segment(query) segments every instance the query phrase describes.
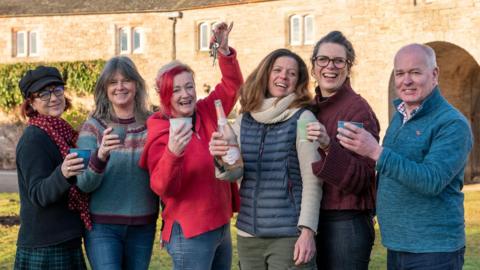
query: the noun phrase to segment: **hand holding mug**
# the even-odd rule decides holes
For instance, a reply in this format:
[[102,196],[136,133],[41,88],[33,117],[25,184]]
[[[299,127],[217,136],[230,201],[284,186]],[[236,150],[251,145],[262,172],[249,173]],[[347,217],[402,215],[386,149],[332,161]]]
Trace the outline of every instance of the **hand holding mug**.
[[318,141],[321,149],[325,150],[329,148],[330,142],[330,138],[328,134],[324,125],[317,121],[315,121],[307,124],[307,139],[313,141]]
[[383,148],[371,134],[366,130],[354,124],[350,123],[345,123],[344,127],[340,127],[336,130],[338,131],[337,138],[341,145],[347,149],[352,151],[362,156],[368,157],[376,161],[378,160],[383,150]]
[[61,171],[64,177],[68,178],[79,175],[80,174],[84,171],[85,167],[83,158],[78,157],[78,153],[73,152],[68,154],[67,154],[61,166]]
[[105,162],[109,156],[111,151],[118,148],[122,147],[121,141],[118,135],[116,134],[112,134],[113,127],[109,127],[103,131],[103,134],[101,142],[98,150],[98,154],[97,155],[99,159]]
[[175,129],[171,128],[170,129],[168,145],[168,149],[174,154],[178,156],[179,156],[183,153],[191,138],[193,133],[192,128],[192,124],[191,124],[187,122],[183,122],[176,128]]

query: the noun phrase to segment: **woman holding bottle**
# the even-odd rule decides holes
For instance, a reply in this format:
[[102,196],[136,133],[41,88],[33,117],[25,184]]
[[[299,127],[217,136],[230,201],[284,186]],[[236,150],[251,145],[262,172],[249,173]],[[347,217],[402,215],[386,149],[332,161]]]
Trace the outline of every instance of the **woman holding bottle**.
[[211,269],[226,270],[231,268],[232,248],[230,233],[230,219],[237,207],[238,193],[236,184],[220,181],[215,178],[214,165],[208,150],[209,137],[217,128],[217,120],[214,101],[218,99],[222,101],[227,114],[231,111],[236,101],[238,90],[243,81],[235,50],[228,47],[228,36],[231,29],[224,22],[215,27],[214,34],[219,44],[218,51],[220,71],[223,79],[205,99],[197,101],[195,84],[191,68],[177,61],[168,64],[160,69],[156,79],[157,92],[160,96],[161,108],[147,121],[148,131],[147,142],[139,164],[150,172],[150,184],[153,191],[160,196],[162,203],[162,218],[163,222],[162,241],[173,261],[173,269],[197,269],[202,270]]
[[[338,133],[339,121],[350,122],[367,130],[378,140],[379,136],[379,123],[369,104],[351,88],[349,76],[355,59],[355,52],[350,41],[339,31],[332,31],[318,41],[315,45],[311,60],[312,64],[312,73],[317,82],[315,101],[312,109],[320,122],[309,124],[308,131],[309,139],[319,141],[319,149],[322,159],[312,164],[313,172],[324,181],[317,242],[318,255],[317,260],[318,268],[335,270],[368,269],[370,254],[374,240],[373,217],[374,213],[376,188],[375,183],[375,161],[358,155],[342,147],[336,137]],[[348,129],[348,123],[343,127]]]
[[[315,235],[317,228],[319,207],[322,194],[321,183],[312,172],[311,163],[318,161],[320,157],[317,151],[318,143],[306,139],[305,123],[316,121],[315,116],[304,108],[310,103],[311,99],[308,89],[308,70],[302,59],[296,54],[286,49],[278,49],[267,55],[250,75],[241,89],[240,101],[242,114],[236,119],[233,129],[237,138],[244,164],[240,190],[241,205],[237,220],[238,236],[238,250],[241,269],[315,269]],[[210,150],[219,164],[217,174],[218,178],[231,180],[238,179],[238,171],[231,172],[224,164],[224,158],[232,148],[222,133],[217,132],[212,135]]]

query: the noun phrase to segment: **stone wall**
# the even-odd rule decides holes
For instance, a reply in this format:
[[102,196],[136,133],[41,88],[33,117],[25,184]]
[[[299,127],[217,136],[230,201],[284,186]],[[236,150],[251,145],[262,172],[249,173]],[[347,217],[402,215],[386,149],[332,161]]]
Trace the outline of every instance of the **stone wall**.
[[[352,78],[353,87],[371,103],[381,123],[382,135],[386,129],[389,118],[389,100],[393,98],[389,85],[394,54],[402,46],[411,42],[447,45],[442,63],[448,63],[458,55],[456,48],[466,53],[460,55],[473,67],[467,72],[446,68],[442,75],[442,65],[440,76],[449,76],[450,80],[440,80],[447,85],[441,87],[458,107],[470,108],[477,94],[472,93],[470,98],[463,98],[463,82],[479,76],[478,65],[480,61],[480,30],[480,0],[409,0],[391,1],[385,0],[373,1],[351,0],[299,0],[291,1],[283,0],[182,11],[184,16],[176,21],[176,57],[192,66],[196,73],[197,92],[199,96],[204,96],[203,85],[214,86],[220,77],[218,66],[213,67],[207,52],[198,51],[198,24],[205,21],[234,21],[235,25],[231,35],[231,45],[237,49],[242,69],[246,77],[265,55],[276,48],[285,47],[292,49],[308,61],[314,45],[289,46],[289,17],[296,14],[312,14],[315,19],[315,34],[316,40],[332,30],[341,30],[353,43],[358,55],[357,62],[353,69]],[[34,17],[0,18],[0,63],[11,63],[25,61],[60,61],[103,58],[108,59],[116,54],[116,30],[123,26],[139,26],[145,30],[146,46],[143,53],[130,55],[139,67],[148,84],[152,88],[156,72],[159,67],[171,60],[172,48],[172,22],[165,13],[146,13],[91,15],[77,15]],[[40,56],[29,58],[12,58],[12,40],[13,30],[34,29],[40,31]],[[470,89],[477,93],[480,89],[477,80]],[[474,110],[463,111],[473,121]],[[156,95],[151,90],[153,103],[158,103]]]
[[24,127],[24,125],[17,123],[0,123],[0,170],[11,170],[16,168],[15,163],[15,150],[16,146]]
[[[269,51],[281,47],[287,47],[299,53],[306,61],[309,57],[313,46],[289,46],[288,18],[295,14],[311,14],[315,16],[315,36],[319,38],[330,31],[337,29],[343,31],[352,41],[357,51],[358,60],[353,72],[352,84],[373,106],[379,117],[384,131],[388,121],[388,84],[392,67],[392,60],[395,53],[402,45],[413,42],[426,43],[440,41],[454,44],[468,52],[478,64],[480,57],[480,33],[477,29],[480,24],[480,0],[394,1],[363,1],[345,0],[331,1],[298,0],[294,1],[275,1],[183,11],[183,17],[177,21],[176,30],[177,58],[191,65],[196,72],[198,95],[203,96],[203,84],[214,86],[220,77],[218,67],[212,67],[208,53],[197,51],[197,26],[202,21],[234,21],[235,25],[231,35],[231,43],[238,51],[239,58],[245,77]],[[145,30],[146,46],[144,53],[130,55],[135,61],[150,86],[153,86],[155,74],[160,66],[171,60],[172,40],[172,20],[169,20],[166,13],[134,13],[130,14],[76,15],[37,17],[0,18],[0,63],[10,63],[22,61],[61,61],[102,58],[107,59],[116,54],[116,28],[123,26],[140,26]],[[12,42],[13,30],[34,29],[39,31],[40,41],[40,53],[39,57],[23,58],[12,57]],[[156,101],[157,97],[152,94],[152,101]]]

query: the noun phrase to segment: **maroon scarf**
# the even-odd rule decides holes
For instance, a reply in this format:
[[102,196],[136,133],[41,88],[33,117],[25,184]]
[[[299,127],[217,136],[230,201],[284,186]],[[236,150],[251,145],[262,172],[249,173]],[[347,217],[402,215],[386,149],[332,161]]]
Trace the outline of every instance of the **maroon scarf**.
[[[45,131],[58,147],[63,158],[68,154],[70,148],[75,147],[75,143],[78,137],[78,132],[73,129],[71,125],[61,118],[43,115],[37,113],[29,119],[28,124],[34,126],[36,126]],[[69,190],[68,206],[70,210],[79,210],[81,219],[88,230],[91,230],[92,224],[89,209],[89,195],[79,190],[77,186],[72,185]]]

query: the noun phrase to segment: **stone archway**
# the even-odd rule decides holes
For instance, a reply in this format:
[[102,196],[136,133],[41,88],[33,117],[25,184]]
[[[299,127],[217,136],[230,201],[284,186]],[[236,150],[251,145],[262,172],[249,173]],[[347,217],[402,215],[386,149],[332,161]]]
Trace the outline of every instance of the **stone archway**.
[[[461,111],[471,123],[474,139],[474,145],[465,170],[465,181],[468,182],[480,178],[480,66],[472,56],[464,49],[454,44],[446,42],[437,41],[426,43],[435,50],[437,58],[437,63],[440,70],[439,83],[442,93],[450,103]],[[393,81],[393,71],[389,83],[389,116],[392,117],[395,110],[390,102],[395,98],[395,91]]]

